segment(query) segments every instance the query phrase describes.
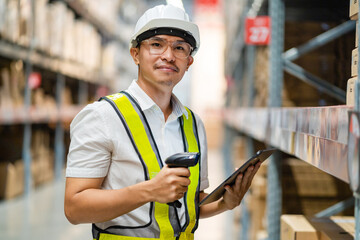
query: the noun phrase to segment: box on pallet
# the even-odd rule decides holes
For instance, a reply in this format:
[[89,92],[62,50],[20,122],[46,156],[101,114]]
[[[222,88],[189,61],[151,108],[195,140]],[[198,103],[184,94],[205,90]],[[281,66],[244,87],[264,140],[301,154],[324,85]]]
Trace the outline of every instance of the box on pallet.
[[311,240],[320,240],[319,235],[314,228],[303,215],[282,215],[281,218],[281,240],[298,240],[302,239]]
[[18,160],[13,163],[9,162],[0,162],[0,199],[10,199],[15,197],[23,193],[24,189],[24,165],[22,160]]
[[353,77],[355,78],[350,78],[347,83],[347,88],[346,101],[346,105],[349,106],[354,106],[355,100],[355,93],[354,89],[357,82],[359,81],[357,77]]
[[33,184],[36,186],[48,182],[52,180],[54,176],[54,155],[50,145],[50,133],[42,129],[34,129],[33,132],[31,150],[32,154],[31,173],[32,171]]
[[355,230],[355,222],[354,217],[345,217],[335,216],[328,218],[308,218],[303,215],[282,215],[281,220],[281,240],[338,240],[342,240],[353,239]]
[[350,19],[355,20],[357,20],[358,16],[359,9],[359,5],[358,0],[350,0],[349,15]]
[[[303,214],[307,216],[311,216],[353,195],[349,188],[347,183],[345,183],[307,163],[301,160],[292,158],[288,158],[283,160],[282,173],[282,187],[283,191],[282,214]],[[266,205],[267,179],[266,175],[268,162],[264,162],[254,178],[250,190],[245,199],[251,219],[250,226],[250,233],[251,239],[255,239],[258,232],[266,229],[266,217],[265,213]],[[349,211],[345,211],[340,214],[347,215],[352,214],[350,208]]]

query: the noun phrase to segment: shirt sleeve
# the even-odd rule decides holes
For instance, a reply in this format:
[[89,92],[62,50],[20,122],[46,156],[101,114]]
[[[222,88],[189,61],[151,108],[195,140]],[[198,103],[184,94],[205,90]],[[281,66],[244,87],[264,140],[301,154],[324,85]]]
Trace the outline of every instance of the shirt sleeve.
[[208,151],[206,133],[204,125],[202,121],[199,116],[195,113],[196,122],[198,130],[198,135],[200,144],[201,156],[201,168],[200,179],[201,177],[200,186],[200,191],[202,191],[209,187],[208,172]]
[[75,117],[70,126],[70,136],[71,140],[67,160],[66,177],[93,178],[105,177],[109,168],[111,157],[111,142],[109,138],[109,130],[101,110],[102,103],[97,102],[87,106]]

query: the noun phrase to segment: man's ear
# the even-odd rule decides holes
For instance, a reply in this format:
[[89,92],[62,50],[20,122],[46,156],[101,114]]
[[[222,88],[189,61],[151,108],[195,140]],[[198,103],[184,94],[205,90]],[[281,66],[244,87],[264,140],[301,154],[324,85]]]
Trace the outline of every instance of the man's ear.
[[140,61],[139,60],[139,50],[141,49],[137,48],[131,48],[130,51],[131,57],[132,55],[133,60],[136,65],[139,65]]
[[194,58],[190,55],[188,58],[188,63],[186,71],[187,70],[188,70],[191,65],[193,64],[194,60]]

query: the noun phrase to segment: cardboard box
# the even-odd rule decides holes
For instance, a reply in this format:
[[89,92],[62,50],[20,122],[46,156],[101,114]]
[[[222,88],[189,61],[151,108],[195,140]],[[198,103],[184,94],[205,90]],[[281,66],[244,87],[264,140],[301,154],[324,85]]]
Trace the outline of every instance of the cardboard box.
[[249,212],[250,218],[250,227],[249,229],[250,239],[256,239],[257,234],[262,231],[266,231],[266,198],[262,198],[254,195],[252,194],[248,194],[245,199],[246,205]]
[[64,30],[66,21],[67,13],[67,8],[64,2],[60,2],[58,1],[52,3],[48,5],[49,21],[48,29],[50,45],[49,46],[50,55],[59,57],[61,56],[63,52],[64,36]]
[[4,37],[8,40],[16,43],[19,39],[19,33],[20,29],[18,28],[20,27],[19,20],[19,16],[18,1],[16,0],[8,0],[7,5],[6,13],[6,17],[4,31]]
[[358,81],[357,77],[355,77],[350,79],[349,79],[347,83],[347,87],[346,104],[348,106],[354,106],[355,100],[355,86]]
[[353,49],[352,53],[351,70],[351,76],[353,77],[358,75],[358,48],[354,48],[356,49]]
[[320,232],[321,236],[320,240],[350,240],[354,239],[355,231],[355,221],[354,217],[349,216],[345,217],[335,216],[333,216],[329,218],[314,218],[310,219],[310,222],[315,229]]
[[0,36],[3,36],[4,34],[6,22],[7,6],[7,1],[5,0],[0,0]]
[[19,44],[24,46],[29,47],[32,35],[33,30],[32,15],[32,5],[30,0],[22,0],[20,4],[19,5],[19,37],[18,42]]
[[354,217],[343,217],[335,216],[328,218],[307,218],[303,215],[282,215],[281,220],[281,240],[336,240],[349,240],[354,238],[355,230],[355,221]]
[[316,230],[309,222],[305,217],[304,215],[282,215],[281,218],[281,240],[320,240],[320,234]]
[[47,5],[47,0],[37,0],[36,2],[34,19],[35,17],[34,29],[34,33],[36,41],[35,42],[35,47],[40,50],[46,52],[50,43],[49,38],[49,34],[48,30],[49,28],[48,13],[49,11]]
[[359,19],[358,18],[359,6],[358,0],[350,0],[349,15],[350,19],[355,20]]
[[23,193],[24,189],[24,165],[22,160],[18,160],[13,163],[9,162],[0,162],[0,199],[10,199],[15,197]]

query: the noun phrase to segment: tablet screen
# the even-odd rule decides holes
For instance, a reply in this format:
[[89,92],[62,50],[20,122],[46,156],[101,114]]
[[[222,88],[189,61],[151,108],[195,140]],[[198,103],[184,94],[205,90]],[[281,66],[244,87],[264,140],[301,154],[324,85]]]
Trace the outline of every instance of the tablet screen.
[[236,177],[241,173],[245,172],[248,167],[254,165],[258,162],[262,162],[266,160],[270,155],[276,151],[276,149],[266,149],[264,150],[260,150],[253,156],[240,167],[233,173],[214,190],[208,195],[200,202],[199,206],[213,202],[221,198],[222,196],[225,192],[226,191],[224,187],[227,185],[232,185],[235,181]]

